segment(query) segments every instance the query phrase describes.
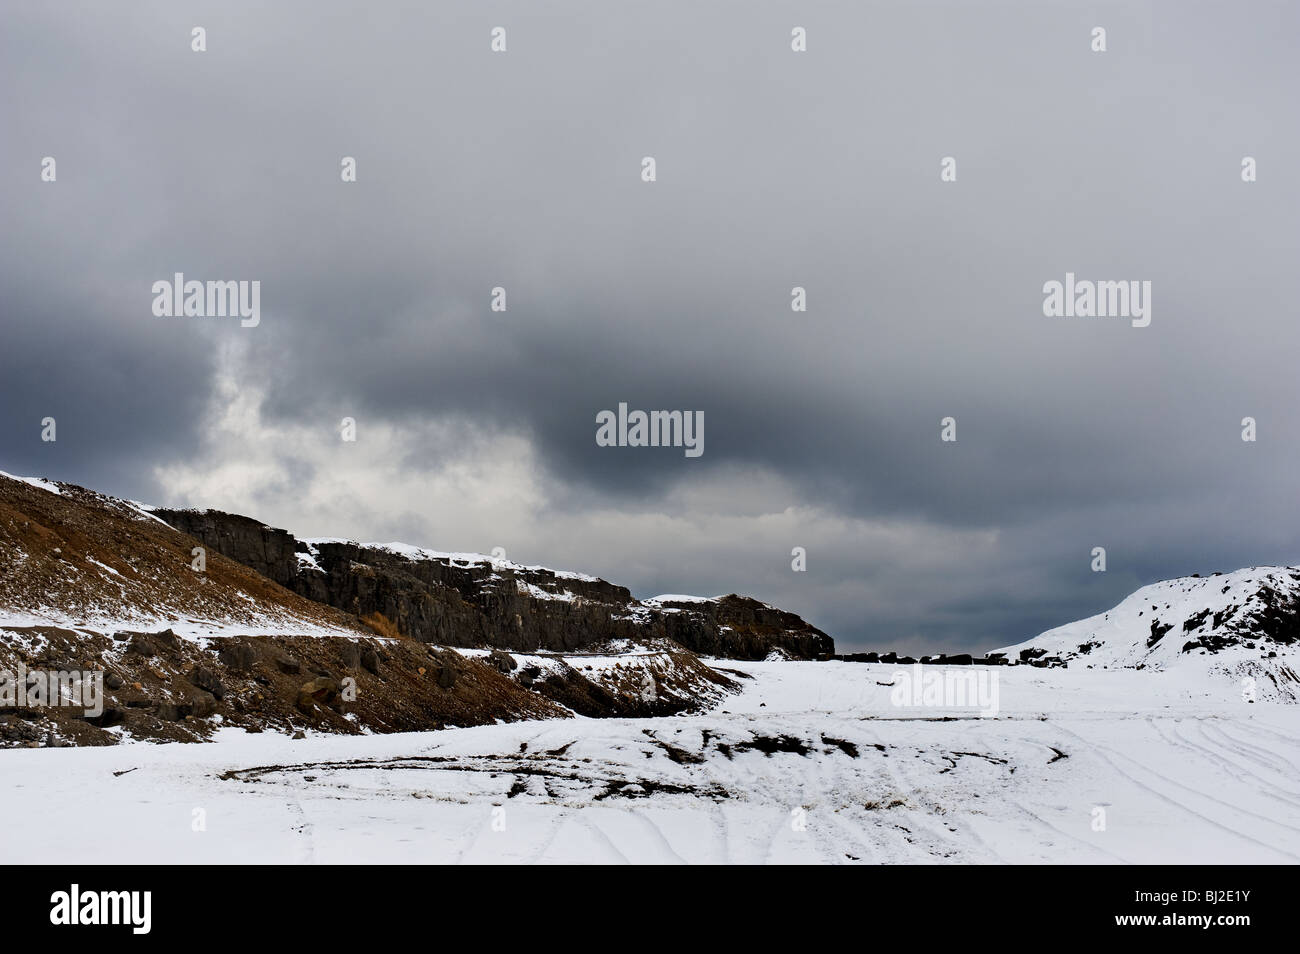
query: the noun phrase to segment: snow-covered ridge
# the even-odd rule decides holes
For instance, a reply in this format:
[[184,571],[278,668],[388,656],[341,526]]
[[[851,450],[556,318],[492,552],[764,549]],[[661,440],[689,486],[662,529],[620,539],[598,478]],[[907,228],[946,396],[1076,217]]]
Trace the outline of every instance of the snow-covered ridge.
[[[397,541],[383,542],[367,542],[344,537],[295,537],[297,542],[307,547],[306,552],[300,551],[299,561],[303,569],[318,569],[319,547],[323,545],[340,545],[380,551],[414,561],[435,561],[462,567],[482,566],[495,570],[508,570],[520,573],[546,573],[556,578],[592,583],[599,582],[599,577],[579,572],[555,569],[547,566],[522,564],[494,555],[464,551],[442,551]],[[151,505],[131,502],[132,506],[139,508],[146,515],[159,520],[151,511],[166,509],[188,514],[211,514],[221,517],[231,516],[225,512],[203,508],[161,508]],[[265,530],[278,532],[278,528],[261,522]],[[35,478],[14,478],[32,482]]]
[[599,581],[597,577],[581,573],[554,569],[539,565],[527,565],[486,554],[470,552],[440,551],[400,542],[364,542],[338,537],[298,538],[310,548],[313,557],[317,555],[319,546],[328,544],[353,546],[386,552],[414,561],[437,561],[467,567],[478,565],[488,567],[494,570],[504,569],[519,572],[535,572],[548,573],[559,579],[566,579],[593,583]]
[[1300,567],[1267,566],[1246,568],[1229,573],[1177,578],[1142,587],[1107,612],[1046,631],[1035,638],[1003,650],[1011,659],[1028,657],[1083,668],[1106,669],[1130,668],[1156,670],[1197,669],[1239,680],[1255,679],[1264,689],[1283,698],[1300,698],[1300,680],[1294,668],[1300,660]]
[[[648,607],[661,613],[673,613],[692,612],[688,607],[698,607],[702,609],[707,606],[719,604],[728,598],[727,594],[705,597],[683,594],[661,594],[638,601],[642,607]],[[743,598],[753,605],[776,612],[782,612],[779,608],[751,597]]]
[[154,507],[137,501],[112,497],[101,493],[74,485],[41,478],[20,476],[0,471],[0,478],[7,478],[58,496],[67,496],[65,489],[75,496],[83,498],[89,497],[106,506],[112,507],[128,513],[135,518],[152,520],[167,525],[153,513]]
[[58,485],[50,481],[40,478],[17,476],[0,470],[0,476],[21,482],[57,495],[61,495],[61,491]]

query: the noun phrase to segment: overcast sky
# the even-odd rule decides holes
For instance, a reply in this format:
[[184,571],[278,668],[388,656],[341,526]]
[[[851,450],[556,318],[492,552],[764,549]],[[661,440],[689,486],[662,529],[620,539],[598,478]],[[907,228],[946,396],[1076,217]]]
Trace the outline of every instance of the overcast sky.
[[[746,593],[801,614],[849,649],[988,650],[1109,607],[1140,584],[1172,576],[1300,560],[1296,475],[1300,150],[1297,4],[585,3],[4,3],[0,12],[0,470],[73,481],[137,500],[242,511],[301,535],[402,541],[593,572],[635,592]],[[261,322],[153,317],[151,284],[180,271],[188,278],[261,281]],[[1043,317],[1043,284],[1069,272],[1082,279],[1151,281],[1151,322]],[[705,450],[597,447],[595,414],[618,407],[704,411]],[[341,157],[356,157],[358,182],[341,182]],[[506,27],[507,53],[490,52],[492,27]],[[790,311],[794,285],[807,288],[808,312]],[[492,287],[506,287],[508,312],[489,309]],[[1242,157],[1256,157],[1259,181],[1242,182]],[[957,442],[939,440],[944,416],[957,418]],[[792,27],[807,28],[807,52],[791,51]],[[1240,440],[1244,416],[1258,419],[1258,441]],[[1095,546],[1107,548],[1107,573],[1090,571]],[[956,158],[957,181],[940,181],[942,157]],[[1093,26],[1106,27],[1107,52],[1091,51]],[[191,51],[192,27],[206,28],[207,52]],[[657,182],[641,181],[642,157],[656,158]],[[341,418],[356,418],[357,442],[340,439]],[[40,181],[44,156],[57,159],[57,181]],[[807,549],[807,572],[791,571],[794,546]],[[40,440],[45,416],[57,419],[57,442]]]

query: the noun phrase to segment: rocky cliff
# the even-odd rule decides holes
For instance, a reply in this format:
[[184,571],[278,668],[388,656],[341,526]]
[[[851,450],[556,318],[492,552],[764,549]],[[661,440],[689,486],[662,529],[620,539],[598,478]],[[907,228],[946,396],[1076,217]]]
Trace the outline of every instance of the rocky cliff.
[[795,615],[736,594],[715,598],[667,597],[637,602],[627,588],[591,576],[522,565],[484,555],[443,553],[399,544],[378,545],[331,539],[299,540],[284,530],[268,527],[251,518],[214,511],[156,509],[153,514],[206,546],[300,595],[363,619],[382,614],[405,636],[422,642],[461,647],[492,647],[515,651],[572,652],[623,640],[638,642],[668,639],[698,654],[760,660],[775,651],[792,658],[823,658],[834,652],[833,639]]

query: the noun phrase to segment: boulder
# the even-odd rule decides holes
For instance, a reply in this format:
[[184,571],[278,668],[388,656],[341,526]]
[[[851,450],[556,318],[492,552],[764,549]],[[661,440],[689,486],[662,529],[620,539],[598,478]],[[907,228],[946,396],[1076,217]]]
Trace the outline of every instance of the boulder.
[[298,675],[301,671],[301,664],[298,660],[288,656],[280,656],[276,658],[275,663],[280,672],[287,675]]
[[147,637],[141,634],[136,634],[131,637],[128,645],[125,651],[127,655],[137,656],[143,658],[152,658],[157,655],[158,650],[152,641]]
[[196,665],[189,674],[189,681],[196,687],[209,693],[217,700],[223,699],[225,695],[225,689],[220,679],[215,672],[201,665]]
[[115,706],[104,707],[101,714],[97,716],[86,716],[85,721],[100,728],[107,728],[122,724],[126,719],[126,710]]
[[341,700],[341,686],[338,681],[329,677],[319,677],[301,685],[298,691],[295,704],[297,709],[305,714],[314,714],[320,708],[337,709]]
[[188,704],[183,708],[187,710],[184,715],[196,718],[205,718],[216,713],[218,709],[218,702],[212,693],[200,690],[193,693],[188,697]]
[[255,650],[252,646],[240,641],[228,639],[222,641],[218,650],[218,659],[224,666],[239,672],[248,672],[253,668],[257,660],[257,655]]

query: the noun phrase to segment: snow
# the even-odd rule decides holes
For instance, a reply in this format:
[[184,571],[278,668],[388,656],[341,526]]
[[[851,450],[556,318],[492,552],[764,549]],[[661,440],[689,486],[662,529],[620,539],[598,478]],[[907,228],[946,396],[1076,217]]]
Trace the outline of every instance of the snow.
[[567,591],[554,592],[546,590],[536,585],[516,578],[517,589],[520,593],[530,596],[534,599],[572,602],[578,599],[577,595]]
[[[639,720],[554,720],[389,736],[289,738],[224,729],[213,744],[128,744],[105,748],[0,751],[0,813],[8,819],[60,818],[58,826],[11,825],[0,845],[0,862],[39,857],[46,863],[664,863],[937,862],[964,863],[1296,863],[1300,856],[1300,706],[1245,702],[1186,668],[1167,671],[998,668],[1003,708],[997,718],[942,717],[893,707],[889,687],[900,667],[844,663],[718,661],[718,667],[746,673],[745,690],[699,716]],[[196,807],[206,814],[206,831],[191,830]],[[764,755],[765,739],[781,743]]]
[[319,553],[313,548],[309,548],[309,552],[296,552],[298,571],[315,571],[323,574],[324,570],[319,564],[317,558]]
[[0,477],[4,477],[21,482],[45,491],[58,495],[62,495],[61,489],[54,483],[40,478],[16,476],[0,470]]
[[121,576],[120,572],[113,568],[95,559],[87,553],[84,558],[89,562],[99,567],[114,576]]
[[[1265,587],[1284,593],[1294,590],[1300,580],[1300,571],[1293,567],[1264,566],[1207,576],[1171,579],[1140,588],[1109,611],[1047,631],[1035,638],[999,651],[1014,659],[1022,649],[1039,648],[1068,660],[1071,667],[1114,668],[1183,669],[1228,683],[1254,677],[1294,699],[1298,688],[1285,672],[1300,660],[1300,649],[1256,637],[1240,625],[1266,606],[1260,591]],[[1186,643],[1217,634],[1238,634],[1243,642],[1210,653],[1202,649],[1182,650]],[[1151,643],[1152,622],[1165,629],[1165,635]],[[1266,650],[1276,653],[1276,658],[1261,658]],[[1188,621],[1195,623],[1190,630],[1183,627]]]
[[642,601],[645,605],[658,606],[664,603],[710,603],[716,601],[716,597],[710,598],[679,594],[663,594]]
[[496,651],[511,656],[517,662],[517,668],[511,672],[516,675],[523,670],[532,667],[539,669],[542,677],[563,673],[567,667],[580,671],[588,677],[599,680],[601,676],[623,670],[643,669],[646,663],[670,661],[668,653],[661,649],[641,646],[625,652],[578,652],[562,653],[540,652],[528,653],[512,651],[483,649],[453,648],[460,655],[473,658],[483,658]]
[[[19,611],[0,607],[0,630],[7,641],[12,634],[2,631],[32,627],[54,627],[83,633],[152,632],[170,629],[179,637],[198,642],[210,639],[246,635],[332,637],[342,636],[355,638],[359,633],[355,630],[319,623],[287,613],[281,614],[262,609],[253,609],[239,617],[213,618],[193,618],[172,614],[130,612],[118,607],[106,612],[93,611],[72,615],[52,607],[36,607],[29,611]],[[240,594],[252,604],[257,602],[245,594]]]
[[439,551],[400,542],[377,543],[363,543],[339,537],[321,537],[301,540],[314,549],[322,544],[340,544],[380,550],[415,561],[429,560],[449,563],[466,567],[481,565],[497,569],[507,569],[519,572],[536,572],[549,573],[560,579],[588,582],[598,582],[598,578],[587,574],[553,569],[544,566],[518,564],[506,559],[474,552]]
[[153,505],[133,500],[125,500],[124,502],[128,507],[144,517],[155,521],[165,526],[171,526],[152,512],[160,508]]

